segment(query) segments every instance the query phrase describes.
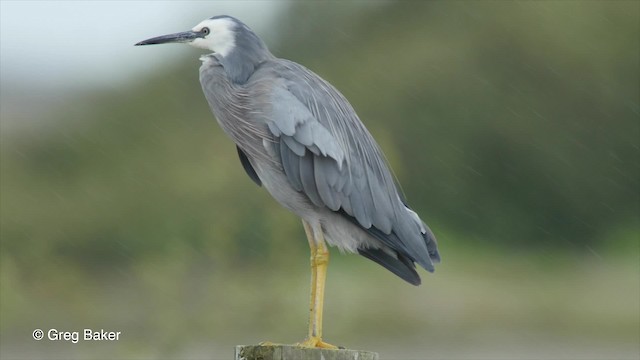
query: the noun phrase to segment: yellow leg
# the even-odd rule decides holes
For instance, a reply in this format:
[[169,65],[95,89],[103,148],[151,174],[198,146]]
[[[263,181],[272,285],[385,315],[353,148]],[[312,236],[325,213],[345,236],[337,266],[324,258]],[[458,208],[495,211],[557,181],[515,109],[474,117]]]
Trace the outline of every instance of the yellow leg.
[[308,240],[311,252],[311,291],[310,304],[309,333],[307,339],[298,345],[304,347],[318,347],[323,348],[336,349],[337,347],[322,341],[322,321],[325,283],[329,254],[322,232],[320,228],[313,229],[312,226],[303,220],[303,224]]

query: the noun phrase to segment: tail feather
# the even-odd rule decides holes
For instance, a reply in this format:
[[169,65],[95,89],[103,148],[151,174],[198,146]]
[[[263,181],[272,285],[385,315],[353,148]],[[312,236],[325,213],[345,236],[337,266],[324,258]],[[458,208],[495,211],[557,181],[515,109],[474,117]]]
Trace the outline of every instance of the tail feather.
[[342,209],[336,211],[340,214],[381,242],[385,249],[394,253],[395,257],[380,249],[368,248],[358,249],[359,254],[383,266],[404,280],[414,285],[418,285],[422,282],[415,269],[415,262],[430,272],[434,272],[435,269],[434,264],[440,262],[440,258],[435,237],[431,231],[423,221],[410,209],[406,207],[407,211],[411,215],[412,221],[416,221],[419,228],[427,250],[424,256],[417,257],[411,254],[397,235],[394,230],[388,234],[384,233],[374,226],[367,228],[363,228],[354,217],[349,215]]
[[416,286],[421,284],[421,279],[416,271],[414,263],[409,259],[401,255],[396,252],[397,258],[380,249],[367,248],[365,249],[358,249],[359,254],[381,265],[399,277],[411,284]]

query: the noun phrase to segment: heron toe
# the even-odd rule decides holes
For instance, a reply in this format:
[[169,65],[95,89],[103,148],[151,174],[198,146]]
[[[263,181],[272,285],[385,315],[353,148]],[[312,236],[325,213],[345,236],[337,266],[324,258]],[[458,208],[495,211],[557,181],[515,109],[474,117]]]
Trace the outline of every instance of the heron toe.
[[301,342],[296,344],[296,346],[307,348],[313,348],[334,349],[338,349],[340,348],[336,346],[325,342],[319,337],[310,337]]

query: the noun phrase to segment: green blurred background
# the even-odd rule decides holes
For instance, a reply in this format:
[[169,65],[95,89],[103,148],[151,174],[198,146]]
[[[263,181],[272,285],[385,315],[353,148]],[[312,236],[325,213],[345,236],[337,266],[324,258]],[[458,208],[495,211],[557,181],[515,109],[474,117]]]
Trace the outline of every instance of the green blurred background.
[[[382,359],[638,359],[640,355],[640,218],[640,44],[640,1],[454,2],[357,2],[241,3],[234,14],[252,26],[265,7],[278,7],[259,30],[277,56],[292,59],[322,75],[346,95],[384,150],[413,208],[429,223],[439,240],[443,261],[433,276],[423,271],[423,285],[416,289],[365,258],[333,252],[329,273],[325,315],[325,340],[336,344],[380,352]],[[143,2],[151,11],[135,13],[136,28],[113,35],[108,28],[124,26],[116,19],[95,15],[95,26],[77,29],[119,42],[109,50],[115,60],[124,48],[146,67],[108,85],[82,85],[103,68],[77,66],[77,84],[45,85],[9,77],[14,65],[3,59],[0,208],[0,329],[2,358],[232,359],[232,345],[268,340],[289,343],[302,340],[306,331],[308,284],[308,251],[301,223],[252,183],[241,168],[232,142],[225,137],[210,113],[198,83],[199,51],[179,46],[132,48],[136,40],[187,29],[224,8],[222,2],[197,3],[208,10],[174,12],[170,22],[144,27],[153,11],[170,3]],[[87,328],[123,331],[120,342],[35,342],[30,336],[34,328],[75,331]],[[23,22],[25,27],[41,27],[41,42],[56,22],[77,16],[70,10],[50,23]],[[31,53],[45,69],[48,58]],[[127,9],[127,2],[111,2],[109,6]]]

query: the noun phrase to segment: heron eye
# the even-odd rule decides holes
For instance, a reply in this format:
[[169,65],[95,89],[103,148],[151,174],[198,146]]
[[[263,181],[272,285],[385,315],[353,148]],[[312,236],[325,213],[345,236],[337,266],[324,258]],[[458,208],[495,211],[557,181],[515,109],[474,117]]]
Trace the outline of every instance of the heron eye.
[[201,29],[201,31],[205,36],[209,34],[210,32],[209,28],[207,27],[205,27]]

